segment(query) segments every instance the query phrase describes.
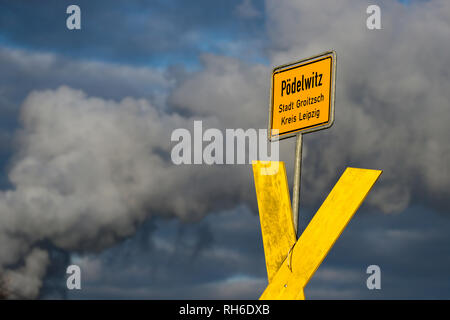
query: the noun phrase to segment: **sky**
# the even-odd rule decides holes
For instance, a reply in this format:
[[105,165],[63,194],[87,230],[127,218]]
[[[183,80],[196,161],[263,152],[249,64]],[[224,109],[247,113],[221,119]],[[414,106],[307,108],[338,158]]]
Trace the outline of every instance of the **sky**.
[[[251,165],[175,165],[171,160],[171,133],[178,128],[192,129],[195,120],[202,120],[204,128],[266,128],[271,70],[276,66],[333,49],[337,52],[335,123],[330,129],[304,135],[299,227],[303,231],[345,168],[349,166],[384,170],[378,182],[306,287],[306,299],[449,299],[450,231],[450,126],[450,70],[450,2],[443,0],[415,1],[293,1],[289,0],[183,1],[0,1],[0,281],[10,298],[64,299],[257,299],[268,284]],[[290,186],[293,172],[294,140],[280,141],[280,159],[285,162]],[[82,290],[67,290],[66,267],[77,263],[82,271]],[[366,8],[373,3],[381,6],[381,30],[368,30]],[[81,8],[81,30],[68,30],[66,8],[73,3]],[[366,267],[375,264],[381,268],[381,290],[368,290]]]

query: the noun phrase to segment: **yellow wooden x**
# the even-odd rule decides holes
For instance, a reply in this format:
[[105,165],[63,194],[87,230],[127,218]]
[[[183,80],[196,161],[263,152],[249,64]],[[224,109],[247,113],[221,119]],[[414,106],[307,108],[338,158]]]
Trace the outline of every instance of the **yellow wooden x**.
[[253,168],[263,241],[269,284],[259,299],[304,299],[304,288],[365,198],[382,172],[378,170],[351,168],[346,169],[307,227],[297,241],[292,218],[292,212],[284,162],[253,161]]

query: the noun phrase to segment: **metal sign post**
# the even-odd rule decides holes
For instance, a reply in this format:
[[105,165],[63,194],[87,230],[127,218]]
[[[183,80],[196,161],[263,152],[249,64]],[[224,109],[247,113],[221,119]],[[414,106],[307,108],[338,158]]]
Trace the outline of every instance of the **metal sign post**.
[[298,234],[299,206],[300,195],[301,179],[301,172],[302,150],[302,146],[303,142],[302,133],[298,133],[297,135],[295,152],[294,175],[293,187],[292,198],[292,211],[294,228],[297,238]]
[[299,206],[301,179],[302,144],[303,134],[329,128],[334,123],[334,114],[336,54],[333,50],[310,58],[282,65],[274,68],[272,72],[270,105],[269,103],[269,116],[268,137],[270,141],[278,140],[296,136],[294,176],[292,194],[292,217],[295,233],[298,234]]

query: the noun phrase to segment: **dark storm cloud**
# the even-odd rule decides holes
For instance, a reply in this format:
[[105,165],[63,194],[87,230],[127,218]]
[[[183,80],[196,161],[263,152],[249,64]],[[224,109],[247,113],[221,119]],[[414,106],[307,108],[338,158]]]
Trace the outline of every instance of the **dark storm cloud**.
[[[74,259],[73,263],[78,263],[87,275],[84,290],[70,293],[70,298],[117,298],[122,297],[143,299],[158,298],[217,299],[231,297],[253,299],[265,285],[265,266],[257,217],[244,207],[234,210],[211,214],[199,223],[182,224],[173,220],[167,221],[156,219],[146,224],[131,238],[116,247],[109,249],[97,256],[88,256]],[[142,245],[142,239],[151,242],[150,246]],[[206,246],[198,247],[198,242],[207,242]],[[205,233],[209,234],[205,240]]]
[[[358,213],[346,229],[322,265],[305,290],[305,295],[311,298],[394,299],[447,299],[450,295],[450,284],[448,280],[448,271],[450,267],[450,252],[448,245],[450,238],[448,231],[450,227],[450,221],[449,217],[419,206],[414,206],[397,215],[382,215],[371,212]],[[368,290],[366,286],[367,277],[366,268],[373,263],[381,268],[381,290]]]
[[140,66],[134,66],[82,60],[73,60],[57,54],[49,53],[42,53],[0,46],[0,70],[2,70],[0,77],[0,168],[2,168],[0,175],[0,188],[4,189],[10,186],[7,177],[8,165],[14,149],[14,132],[18,126],[18,120],[21,104],[30,91],[56,88],[62,85],[67,85],[73,88],[81,89],[89,94],[108,99],[118,100],[128,96],[147,99],[160,108],[164,108],[167,93],[174,84],[175,78],[172,74],[181,79],[184,73],[183,68],[173,67],[166,71],[155,68]]
[[[226,43],[253,39],[262,26],[262,16],[256,14],[263,10],[261,1],[255,1],[239,6],[241,1],[198,1],[194,2],[178,1],[116,1],[112,3],[108,1],[57,1],[51,0],[31,3],[24,1],[2,1],[2,9],[0,13],[0,36],[6,41],[20,47],[62,53],[69,56],[101,59],[116,60],[130,64],[141,63],[163,64],[192,62],[196,60],[196,55],[203,50],[218,52],[233,53],[233,48],[226,48]],[[71,31],[66,28],[66,8],[72,4],[77,4],[81,9],[82,22],[81,30]]]
[[[234,211],[210,214],[199,224],[181,224],[175,221],[156,220],[143,226],[135,235],[124,243],[112,248],[97,256],[87,256],[71,261],[79,264],[85,272],[84,287],[81,291],[69,293],[69,298],[129,298],[146,299],[150,298],[223,299],[257,299],[267,285],[264,257],[258,218],[245,208],[240,208]],[[397,215],[385,215],[373,212],[358,212],[334,246],[305,289],[306,299],[412,299],[447,298],[450,294],[450,285],[447,280],[450,266],[448,243],[450,239],[447,231],[450,227],[450,219],[420,207],[413,207]],[[369,290],[366,285],[368,265],[379,265],[381,269],[381,290]],[[201,228],[208,228],[214,239],[211,245],[201,250],[196,259],[190,259],[196,248],[195,244],[201,237]],[[313,212],[303,210],[302,215],[309,219]],[[151,246],[142,245],[142,238],[152,242]],[[180,235],[179,228],[184,230]]]
[[[171,150],[170,135],[175,128],[192,128],[193,120],[204,120],[205,127],[230,128],[265,128],[270,67],[255,63],[246,63],[241,59],[209,54],[202,56],[200,69],[189,74],[173,68],[169,78],[153,69],[82,60],[72,60],[55,53],[36,53],[21,49],[3,49],[0,56],[6,71],[1,94],[5,110],[20,110],[21,126],[8,172],[11,186],[0,191],[0,271],[8,276],[14,296],[37,297],[51,258],[50,251],[40,244],[45,241],[59,249],[80,254],[80,264],[87,265],[93,280],[103,276],[103,263],[96,254],[133,235],[141,224],[151,217],[176,218],[183,221],[196,221],[213,218],[212,212],[255,203],[251,166],[175,166],[167,160]],[[270,58],[273,65],[303,57],[332,48],[338,51],[338,72],[336,122],[332,129],[305,137],[302,206],[308,209],[318,206],[347,165],[384,169],[384,174],[367,200],[371,207],[388,213],[401,212],[412,204],[431,203],[442,212],[448,212],[449,176],[448,166],[450,151],[447,139],[449,135],[449,73],[442,66],[450,63],[448,52],[448,2],[436,0],[421,4],[413,4],[407,9],[393,2],[383,7],[383,31],[368,31],[365,26],[365,3],[324,1],[316,2],[267,1],[266,20],[271,43]],[[159,297],[173,297],[176,284],[149,292],[137,282],[140,272],[160,284],[171,279],[190,284],[178,290],[180,296],[200,295],[204,297],[215,292],[217,297],[238,292],[244,298],[264,287],[262,252],[252,255],[244,244],[254,245],[256,233],[237,238],[244,216],[238,216],[223,238],[217,236],[211,221],[192,232],[180,228],[178,246],[167,240],[167,236],[155,236],[145,247],[155,258],[155,274],[139,262],[121,275],[124,282],[129,272],[135,286],[126,291],[113,286],[104,286],[108,294]],[[394,247],[390,255],[399,254],[395,247],[411,237],[411,230],[381,230],[373,236],[390,240],[377,250]],[[182,271],[159,267],[159,258],[172,266],[180,263],[180,269],[199,268],[203,258],[211,261],[213,274],[193,272],[186,281]],[[293,141],[283,141],[281,151],[291,177]],[[325,279],[341,268],[349,280],[356,279],[354,267],[338,265],[322,272]],[[244,1],[232,11],[241,18],[249,19],[255,14]],[[146,95],[148,83],[152,83],[156,99]],[[256,275],[252,272],[258,254],[261,264]],[[25,94],[27,98],[20,105],[14,101]],[[406,28],[399,21],[414,21]],[[90,44],[81,42],[76,45],[88,49]],[[353,252],[361,252],[361,248],[350,247]]]
[[124,64],[116,64],[101,62],[69,59],[61,55],[50,53],[41,53],[25,50],[0,47],[0,67],[2,71],[0,78],[1,106],[0,111],[7,115],[7,113],[16,113],[25,96],[32,90],[52,89],[64,85],[83,90],[92,95],[110,99],[120,99],[127,96],[157,100],[162,98],[170,87],[170,74],[161,69],[142,66],[132,66]]

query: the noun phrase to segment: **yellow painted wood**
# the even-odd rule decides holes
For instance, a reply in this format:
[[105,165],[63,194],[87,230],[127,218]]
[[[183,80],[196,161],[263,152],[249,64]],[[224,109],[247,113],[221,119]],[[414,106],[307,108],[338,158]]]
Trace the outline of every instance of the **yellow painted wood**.
[[296,241],[296,237],[293,224],[291,205],[285,167],[283,162],[253,161],[252,164],[258,205],[267,270],[269,283],[275,275],[286,258]]
[[279,270],[273,278],[260,298],[261,299],[299,299],[304,298],[303,293],[303,289],[317,269],[356,211],[359,207],[378,178],[382,171],[365,169],[347,168],[309,224],[295,245],[289,258],[285,260]]

